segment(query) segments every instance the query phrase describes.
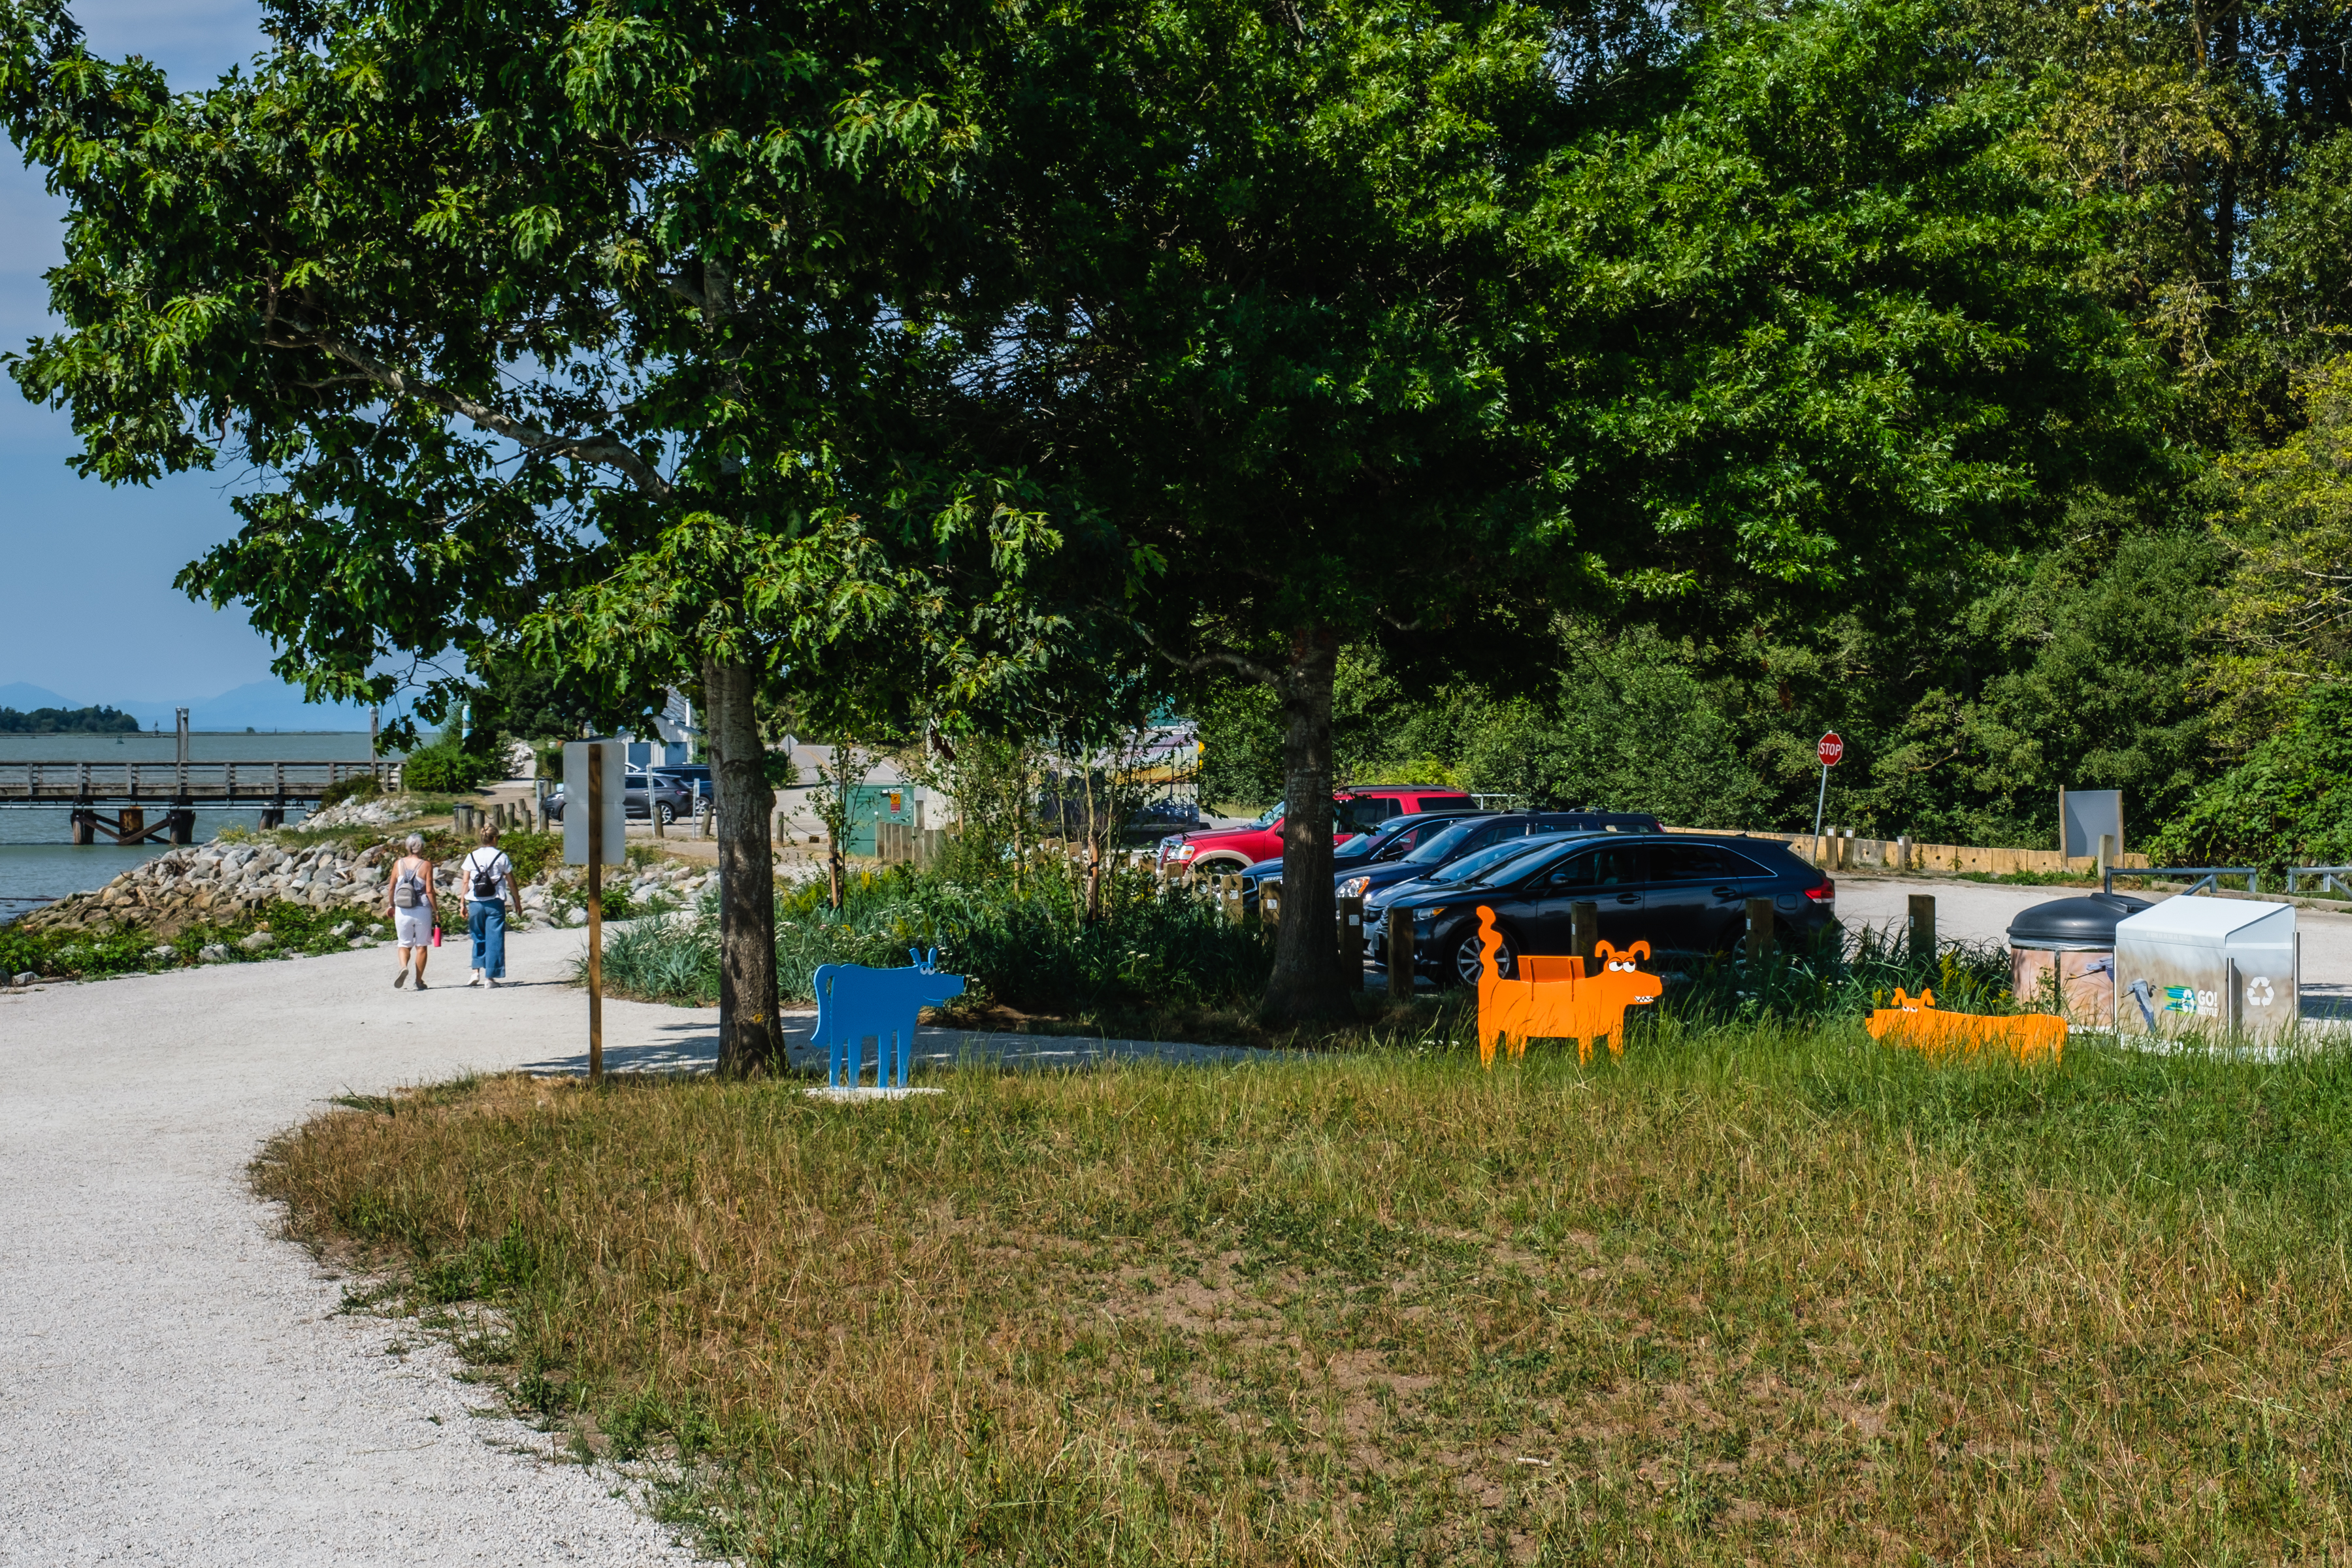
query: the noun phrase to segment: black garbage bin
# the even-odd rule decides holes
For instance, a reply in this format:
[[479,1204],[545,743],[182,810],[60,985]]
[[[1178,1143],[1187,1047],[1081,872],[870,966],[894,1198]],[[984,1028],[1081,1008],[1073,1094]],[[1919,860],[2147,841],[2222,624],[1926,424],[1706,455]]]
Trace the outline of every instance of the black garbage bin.
[[2047,1006],[2054,973],[2059,1012],[2072,1023],[2095,1028],[2113,1028],[2115,1014],[2115,949],[2116,926],[2122,920],[2150,907],[2149,901],[2109,891],[2041,903],[2019,913],[2006,931],[2012,955],[2012,989],[2022,1004],[2030,1007]]

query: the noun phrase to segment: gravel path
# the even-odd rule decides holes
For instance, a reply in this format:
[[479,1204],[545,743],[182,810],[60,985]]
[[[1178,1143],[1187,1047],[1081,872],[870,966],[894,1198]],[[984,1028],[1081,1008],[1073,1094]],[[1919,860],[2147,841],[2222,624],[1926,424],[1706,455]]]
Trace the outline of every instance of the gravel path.
[[[342,1288],[278,1232],[278,1215],[251,1195],[245,1167],[264,1142],[348,1091],[374,1092],[476,1070],[584,1071],[585,1001],[564,983],[582,933],[553,931],[509,936],[511,985],[492,991],[438,984],[423,994],[393,989],[390,949],[0,994],[0,1564],[532,1564],[686,1563],[693,1559],[598,1473],[549,1461],[546,1437],[499,1415],[469,1414],[488,1397],[457,1380],[447,1354],[379,1319],[335,1315]],[[618,1070],[707,1067],[714,1055],[716,1012],[607,1002],[607,1064]],[[1200,1062],[1246,1059],[1262,1052],[1141,1043],[925,1031],[918,1055],[935,1063],[974,1053],[1044,1067],[1144,1055]],[[431,965],[439,981],[463,983],[463,947],[447,947]],[[804,1047],[814,1016],[793,1017],[794,1060],[823,1058]]]
[[[510,939],[511,988],[394,992],[389,949],[0,994],[0,1564],[651,1564],[693,1561],[601,1475],[547,1460],[547,1438],[509,1419],[468,1414],[488,1396],[454,1379],[446,1354],[422,1343],[404,1355],[399,1324],[335,1313],[342,1289],[278,1233],[278,1215],[250,1194],[245,1167],[264,1141],[347,1089],[367,1091],[526,1062],[585,1029],[581,994],[557,983],[579,934],[551,931]],[[638,1049],[680,1032],[671,1009],[612,1005],[607,1037]],[[433,966],[444,980],[464,980],[462,948],[447,947]]]
[[[1970,883],[1966,881],[1864,877],[1841,872],[1837,879],[1839,919],[1850,927],[1901,928],[1907,920],[1907,896],[1923,892],[1937,898],[1937,931],[1940,937],[2006,944],[2006,926],[2021,910],[2053,900],[2084,896],[2088,889]],[[2327,1021],[2352,1018],[2352,915],[2299,908],[2295,917],[2303,945],[2303,1010],[2306,1020]]]

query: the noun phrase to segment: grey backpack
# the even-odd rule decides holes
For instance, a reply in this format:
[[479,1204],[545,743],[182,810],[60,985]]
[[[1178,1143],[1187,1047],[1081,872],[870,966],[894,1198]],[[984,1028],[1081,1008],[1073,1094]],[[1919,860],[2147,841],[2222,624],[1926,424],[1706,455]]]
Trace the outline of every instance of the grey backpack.
[[394,885],[393,898],[396,909],[415,909],[424,902],[422,880],[413,865],[401,872]]

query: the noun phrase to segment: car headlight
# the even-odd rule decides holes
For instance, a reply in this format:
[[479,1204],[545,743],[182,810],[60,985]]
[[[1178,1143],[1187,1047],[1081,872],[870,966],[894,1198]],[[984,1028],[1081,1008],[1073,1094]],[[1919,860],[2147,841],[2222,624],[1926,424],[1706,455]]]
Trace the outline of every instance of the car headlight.
[[1412,911],[1412,922],[1417,929],[1433,926],[1443,910],[1442,907],[1418,907]]
[[1177,847],[1172,858],[1181,862],[1188,862],[1196,857],[1199,847],[1188,844]]
[[1368,876],[1356,876],[1340,884],[1337,895],[1341,898],[1360,898],[1369,887],[1370,879]]

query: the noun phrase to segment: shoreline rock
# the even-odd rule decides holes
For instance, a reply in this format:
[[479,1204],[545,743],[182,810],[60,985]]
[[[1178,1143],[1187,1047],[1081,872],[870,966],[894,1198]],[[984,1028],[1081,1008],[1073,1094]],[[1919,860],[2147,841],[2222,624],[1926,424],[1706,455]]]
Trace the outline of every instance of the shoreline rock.
[[[132,930],[168,941],[194,926],[227,927],[251,921],[271,903],[285,901],[323,911],[345,908],[383,921],[387,869],[402,854],[395,837],[360,848],[331,843],[302,847],[282,844],[268,834],[179,847],[122,873],[99,889],[68,896],[24,914],[15,924],[26,931],[55,931],[102,934]],[[540,880],[519,888],[526,913],[517,929],[581,922],[574,912],[583,895],[581,872],[559,866]],[[668,861],[614,876],[610,885],[625,888],[632,903],[666,895],[689,906],[717,873],[685,862]],[[436,893],[451,904],[465,901],[454,863],[436,866]]]

